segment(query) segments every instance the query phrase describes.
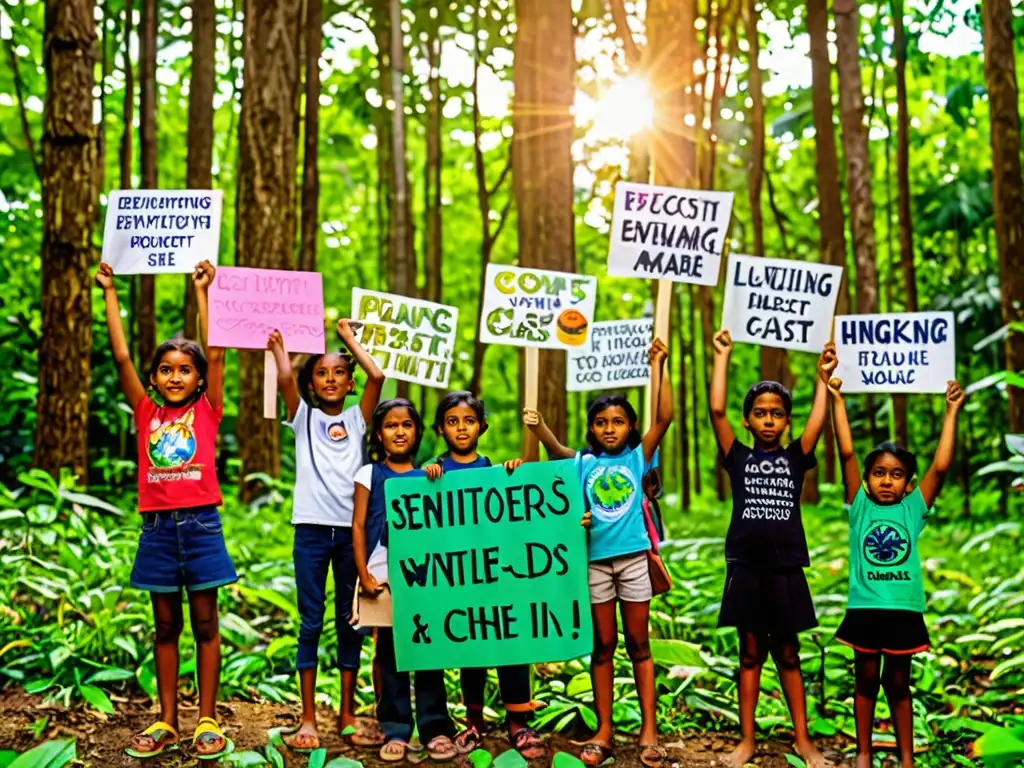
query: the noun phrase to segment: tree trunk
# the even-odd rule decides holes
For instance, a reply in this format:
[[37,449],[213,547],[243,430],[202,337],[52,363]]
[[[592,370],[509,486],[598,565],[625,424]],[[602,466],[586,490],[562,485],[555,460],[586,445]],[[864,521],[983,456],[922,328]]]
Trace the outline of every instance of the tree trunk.
[[[982,5],[985,57],[984,65],[989,101],[992,155],[994,220],[999,262],[1003,316],[1006,323],[1019,325],[1009,331],[1006,341],[1006,371],[1019,373],[1024,370],[1024,328],[1019,324],[1024,322],[1024,188],[1022,184],[1020,122],[1014,48],[1013,19],[1010,0],[987,0]],[[1024,433],[1024,390],[1011,385],[1007,390],[1009,395],[1009,432]]]
[[700,332],[696,320],[696,309],[698,286],[690,284],[687,288],[689,293],[687,326],[689,330],[690,348],[691,356],[690,360],[691,382],[690,387],[692,399],[691,411],[693,415],[692,423],[693,429],[693,494],[698,497],[702,494],[701,462],[701,433],[702,411],[700,407],[700,399],[699,372],[697,351]]
[[96,127],[93,122],[93,94],[96,51],[94,4],[91,0],[47,0],[45,8],[44,65],[47,85],[43,119],[42,202],[43,213],[42,264],[42,331],[38,354],[39,377],[34,459],[37,466],[56,476],[62,467],[70,467],[84,483],[88,466],[88,416],[92,335],[92,300],[89,268],[92,251],[91,237],[95,216]]
[[443,292],[442,270],[443,266],[442,191],[442,110],[443,106],[439,68],[441,51],[440,32],[441,19],[440,15],[430,23],[426,49],[426,58],[429,69],[429,80],[428,85],[430,97],[426,107],[426,158],[424,187],[426,220],[424,250],[426,265],[426,298],[430,301],[441,303]]
[[132,141],[134,113],[134,77],[131,59],[131,38],[133,27],[133,0],[125,0],[123,36],[124,34],[124,47],[122,52],[124,81],[122,120],[122,132],[119,155],[120,173],[120,189],[132,189],[132,172],[134,155]]
[[305,50],[306,64],[304,141],[299,270],[316,271],[319,230],[319,183],[318,160],[320,79],[319,62],[322,50],[322,0],[306,0],[306,27]]
[[[574,127],[572,112],[575,83],[574,34],[571,3],[546,0],[521,0],[517,4],[518,31],[515,45],[513,121],[514,128],[513,175],[518,216],[519,259],[522,266],[575,272],[573,193],[571,146]],[[538,388],[539,406],[555,434],[565,440],[566,377],[565,356],[562,351],[542,350],[540,356],[540,369],[545,371]],[[525,456],[536,459],[537,443],[526,430]]]
[[[216,22],[214,0],[192,0],[192,60],[188,109],[188,140],[186,186],[190,189],[210,189],[212,185],[213,118],[213,104],[215,81],[215,70]],[[196,339],[197,306],[192,276],[185,274],[184,335],[188,338]]]
[[[679,463],[681,499],[683,511],[689,511],[692,502],[689,463],[690,444],[687,426],[688,422],[688,413],[686,388],[687,374],[685,332],[684,328],[682,306],[685,293],[685,286],[681,286],[676,296],[672,315],[675,334],[673,354],[678,363],[677,380],[677,413],[675,434],[679,448]],[[696,419],[696,411],[692,415]]]
[[377,163],[377,201],[379,274],[384,278],[382,289],[393,290],[394,272],[394,253],[390,246],[391,218],[393,178],[391,123],[391,116],[388,110],[386,94],[390,93],[390,28],[389,9],[385,0],[377,0],[372,7],[374,31],[377,47],[378,78],[377,83],[382,102],[374,117],[377,139],[376,157]]
[[[294,218],[283,214],[295,208],[296,144],[294,113],[299,86],[299,55],[295,48],[299,27],[300,0],[246,0],[243,29],[245,50],[244,83],[239,134],[239,174],[237,216],[237,264],[244,266],[281,269],[293,269]],[[241,352],[240,398],[237,434],[243,477],[255,472],[279,473],[278,422],[263,419],[263,351]],[[251,484],[242,484],[242,499],[251,499],[257,489]]]
[[[106,147],[106,111],[107,79],[110,73],[110,64],[108,42],[108,27],[110,23],[109,0],[103,0],[101,8],[101,35],[100,39],[101,53],[101,73],[99,102],[100,114],[99,125],[97,135],[97,156],[95,173],[96,199],[104,192],[105,181]],[[97,216],[103,216],[97,205]],[[16,74],[16,68],[12,67]],[[33,159],[35,154],[33,149]]]
[[[139,46],[140,92],[140,151],[141,189],[158,189],[156,126],[156,58],[158,15],[157,0],[142,0]],[[150,366],[157,344],[157,331],[155,297],[155,275],[140,275],[140,288],[138,297],[139,369]]]

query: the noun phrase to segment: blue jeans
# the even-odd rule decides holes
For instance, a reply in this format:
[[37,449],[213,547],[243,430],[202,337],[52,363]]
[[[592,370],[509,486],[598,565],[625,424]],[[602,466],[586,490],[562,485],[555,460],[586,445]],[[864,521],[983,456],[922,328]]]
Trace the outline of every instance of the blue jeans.
[[338,644],[338,667],[343,670],[358,670],[364,635],[351,626],[352,604],[357,577],[352,546],[351,528],[299,523],[295,528],[293,555],[300,621],[296,668],[300,670],[317,667],[318,645],[323,626],[326,602],[326,589],[328,570],[333,569],[335,587],[335,610]]
[[377,716],[381,730],[387,739],[407,742],[411,739],[413,731],[413,719],[410,674],[414,675],[416,702],[416,724],[421,744],[426,745],[438,736],[455,736],[455,726],[448,713],[444,674],[443,670],[417,671],[413,673],[397,671],[393,632],[392,628],[378,628],[376,659],[380,668],[381,684],[377,707]]
[[185,587],[189,592],[217,588],[237,581],[238,577],[225,545],[220,516],[216,507],[209,506],[170,511],[143,513],[139,542],[130,579],[132,587],[154,593],[175,593]]

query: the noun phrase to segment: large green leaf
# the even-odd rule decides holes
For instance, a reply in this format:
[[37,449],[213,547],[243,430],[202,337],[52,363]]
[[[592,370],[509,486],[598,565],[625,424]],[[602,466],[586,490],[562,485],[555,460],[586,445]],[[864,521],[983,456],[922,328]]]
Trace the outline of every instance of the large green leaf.
[[77,758],[75,739],[62,739],[46,742],[24,753],[11,763],[9,768],[63,768]]

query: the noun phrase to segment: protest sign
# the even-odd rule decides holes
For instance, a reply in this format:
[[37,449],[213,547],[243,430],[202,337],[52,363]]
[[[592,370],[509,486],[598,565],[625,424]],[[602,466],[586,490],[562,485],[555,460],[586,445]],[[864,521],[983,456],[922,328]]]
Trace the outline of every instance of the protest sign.
[[388,577],[394,605],[393,620],[397,663],[400,670],[482,667],[564,661],[592,651],[592,636],[588,593],[586,532],[580,523],[584,510],[579,481],[573,462],[526,463],[510,475],[501,467],[445,473],[438,482],[420,478],[388,480],[385,489],[389,530]]
[[729,254],[721,327],[729,330],[734,341],[809,352],[820,352],[828,341],[843,271],[840,266]]
[[544,270],[515,267],[491,263],[487,267],[479,336],[483,343],[554,349],[584,348],[589,342],[589,327],[593,320],[598,281],[595,277]]
[[568,351],[568,375],[567,390],[572,392],[647,386],[650,377],[649,350],[652,340],[654,320],[650,318],[599,322],[592,325],[590,350],[576,349]]
[[835,376],[843,381],[843,393],[945,393],[947,381],[956,379],[955,354],[955,316],[953,311],[836,316],[834,336],[839,364]]
[[110,193],[107,208],[101,261],[110,265],[115,274],[189,273],[204,259],[216,264],[218,259],[223,195],[222,190],[115,190]]
[[219,267],[209,293],[209,342],[210,346],[246,349],[266,349],[268,337],[275,328],[281,332],[287,351],[320,354],[325,353],[324,313],[322,277],[319,273],[237,267]]
[[451,371],[458,316],[458,308],[407,297],[355,288],[352,295],[352,319],[362,324],[359,334],[359,342],[374,358],[383,372],[388,377],[433,387],[447,388]]
[[730,220],[733,194],[706,190],[690,190],[619,181],[616,185],[608,263],[608,275],[661,279],[707,285],[717,285],[722,254]]

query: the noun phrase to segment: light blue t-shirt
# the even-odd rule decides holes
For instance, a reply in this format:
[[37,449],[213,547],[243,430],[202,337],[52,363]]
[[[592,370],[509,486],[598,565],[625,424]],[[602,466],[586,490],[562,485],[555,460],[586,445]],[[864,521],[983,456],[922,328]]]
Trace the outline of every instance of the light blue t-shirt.
[[588,559],[593,562],[639,553],[650,549],[651,545],[646,529],[643,512],[643,477],[650,467],[646,461],[642,444],[616,455],[578,455],[576,460],[579,468],[580,480],[592,518],[589,540]]

